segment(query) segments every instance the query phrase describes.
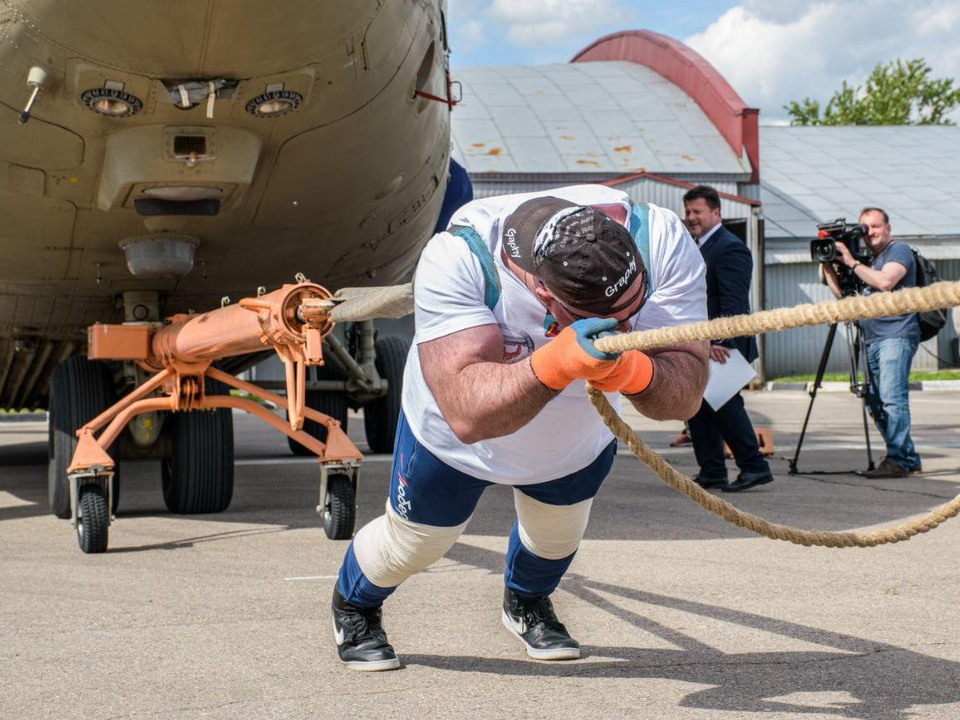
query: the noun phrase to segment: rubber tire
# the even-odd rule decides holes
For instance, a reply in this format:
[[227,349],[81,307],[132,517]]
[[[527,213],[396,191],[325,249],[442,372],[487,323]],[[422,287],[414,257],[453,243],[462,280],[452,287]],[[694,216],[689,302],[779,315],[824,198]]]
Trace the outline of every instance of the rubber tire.
[[388,394],[364,404],[364,420],[367,442],[372,453],[392,453],[401,406],[402,383],[407,356],[410,348],[410,341],[404,338],[392,336],[377,340],[375,347],[375,365],[380,377],[388,381]]
[[[348,400],[346,392],[322,391],[307,391],[305,395],[305,404],[310,408],[328,415],[339,421],[345,433],[348,423]],[[345,376],[336,368],[331,365],[325,365],[317,368],[317,380],[345,380]],[[326,442],[326,427],[311,420],[304,420],[303,430],[322,442]],[[288,436],[288,444],[293,454],[297,456],[313,456],[312,452]]]
[[[50,512],[58,518],[65,519],[71,517],[70,492],[67,472],[78,442],[76,435],[77,430],[116,402],[116,391],[112,375],[107,365],[101,362],[88,360],[85,356],[73,355],[55,369],[50,385],[48,437],[48,499]],[[114,487],[112,512],[116,512],[120,491],[120,464],[113,448],[110,453],[114,463]]]
[[80,515],[78,519],[77,532],[78,544],[82,551],[87,554],[105,553],[108,545],[109,521],[106,492],[101,484],[89,483],[79,487],[78,491],[80,495]]
[[[232,413],[230,409],[172,412],[167,419],[173,439],[171,456],[161,460],[162,489],[165,506],[173,514],[199,514],[218,513],[227,509],[231,503],[234,484],[234,443]],[[217,381],[206,378],[206,391],[208,395],[228,395],[228,387]]]
[[338,473],[328,475],[327,493],[322,519],[323,529],[328,538],[334,540],[348,540],[352,538],[354,530],[356,517],[356,499],[354,486],[349,476]]

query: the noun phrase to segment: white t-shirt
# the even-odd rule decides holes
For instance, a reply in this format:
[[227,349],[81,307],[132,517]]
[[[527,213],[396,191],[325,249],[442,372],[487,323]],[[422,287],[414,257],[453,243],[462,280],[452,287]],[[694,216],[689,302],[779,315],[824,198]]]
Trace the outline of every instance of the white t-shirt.
[[[446,464],[474,477],[496,483],[518,485],[540,483],[561,477],[587,467],[614,438],[589,402],[584,381],[575,381],[553,399],[529,423],[512,434],[467,445],[459,441],[448,425],[424,379],[417,345],[473,327],[497,323],[504,337],[506,362],[519,361],[550,340],[546,333],[549,317],[533,293],[503,264],[500,251],[503,220],[518,206],[533,197],[553,196],[583,205],[622,205],[629,215],[629,197],[621,191],[598,185],[581,185],[541,192],[485,198],[463,206],[451,219],[450,225],[472,226],[489,247],[501,280],[502,294],[492,313],[484,304],[485,279],[479,262],[464,240],[447,232],[438,233],[427,244],[420,259],[414,282],[416,332],[405,370],[402,404],[409,425],[417,440]],[[649,298],[630,322],[637,331],[706,320],[705,269],[701,254],[675,213],[650,204]],[[619,411],[620,393],[606,395]]]

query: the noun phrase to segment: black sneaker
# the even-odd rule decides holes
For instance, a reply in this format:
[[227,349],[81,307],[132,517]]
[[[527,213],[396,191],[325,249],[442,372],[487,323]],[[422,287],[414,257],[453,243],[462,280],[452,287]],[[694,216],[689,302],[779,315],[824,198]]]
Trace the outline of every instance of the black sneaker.
[[528,599],[520,596],[505,587],[503,605],[502,620],[505,627],[523,642],[530,657],[542,660],[559,660],[576,659],[580,657],[580,644],[571,638],[565,627],[557,618],[549,596]]
[[400,668],[400,661],[390,644],[381,625],[382,607],[362,608],[352,605],[344,599],[335,584],[333,595],[332,606],[334,633],[340,661],[349,668],[361,671],[380,671]]

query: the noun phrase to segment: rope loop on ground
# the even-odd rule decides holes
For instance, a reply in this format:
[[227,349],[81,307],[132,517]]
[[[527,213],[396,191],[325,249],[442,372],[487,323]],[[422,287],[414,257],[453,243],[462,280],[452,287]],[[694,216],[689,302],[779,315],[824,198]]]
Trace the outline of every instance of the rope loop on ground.
[[905,541],[918,534],[927,532],[960,513],[960,495],[930,512],[924,517],[910,521],[896,527],[864,533],[854,531],[838,532],[800,529],[773,523],[752,514],[739,510],[726,501],[707,492],[694,482],[676,470],[660,455],[648,447],[626,423],[619,417],[602,392],[590,387],[589,393],[590,400],[617,439],[624,444],[665,483],[675,490],[692,499],[703,508],[732,524],[767,538],[781,540],[800,545],[834,548],[868,547]]
[[[603,352],[622,352],[634,349],[641,350],[694,341],[722,339],[826,323],[848,322],[859,319],[926,311],[960,305],[960,282],[942,282],[923,288],[911,288],[892,293],[884,293],[779,309],[668,328],[625,334],[598,339],[594,345]],[[930,531],[945,521],[960,514],[960,495],[936,508],[926,515],[894,527],[868,532],[836,532],[800,529],[774,523],[738,509],[722,499],[708,493],[696,483],[676,470],[660,455],[648,447],[618,415],[601,392],[590,386],[589,395],[591,402],[613,434],[668,485],[730,523],[767,538],[803,545],[833,548],[868,547],[905,541],[918,534]]]

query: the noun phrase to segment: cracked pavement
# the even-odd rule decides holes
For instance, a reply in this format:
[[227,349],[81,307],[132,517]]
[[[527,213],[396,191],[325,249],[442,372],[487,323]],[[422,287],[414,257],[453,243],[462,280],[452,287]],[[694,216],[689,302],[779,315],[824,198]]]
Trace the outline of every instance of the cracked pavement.
[[[385,626],[404,663],[400,672],[361,675],[340,667],[333,647],[328,601],[345,543],[326,540],[315,518],[318,473],[313,462],[291,458],[285,440],[246,418],[237,417],[237,486],[231,509],[217,516],[170,516],[163,508],[157,462],[124,463],[120,511],[105,556],[82,556],[71,527],[46,513],[45,425],[0,422],[0,709],[8,717],[384,716],[461,717],[549,716],[732,717],[751,715],[876,718],[960,716],[960,519],[899,545],[866,549],[804,548],[753,536],[712,516],[664,485],[630,456],[622,453],[596,501],[582,549],[555,597],[558,613],[584,647],[582,660],[560,664],[530,661],[500,623],[501,572],[514,507],[507,487],[488,490],[466,532],[446,558],[402,586],[385,606]],[[927,474],[900,480],[870,481],[848,472],[866,465],[859,402],[847,393],[820,393],[799,464],[802,473],[823,469],[843,475],[786,474],[808,399],[799,391],[747,394],[754,425],[774,430],[776,482],[749,492],[723,496],[739,507],[779,523],[832,530],[887,527],[924,513],[960,492],[960,426],[954,425],[960,394],[923,392],[912,395],[914,434]],[[687,475],[696,472],[691,448],[666,448],[681,423],[656,423],[629,414],[642,436]],[[363,468],[358,524],[382,512],[389,458],[371,457]],[[361,442],[363,419],[353,416],[349,434]]]

